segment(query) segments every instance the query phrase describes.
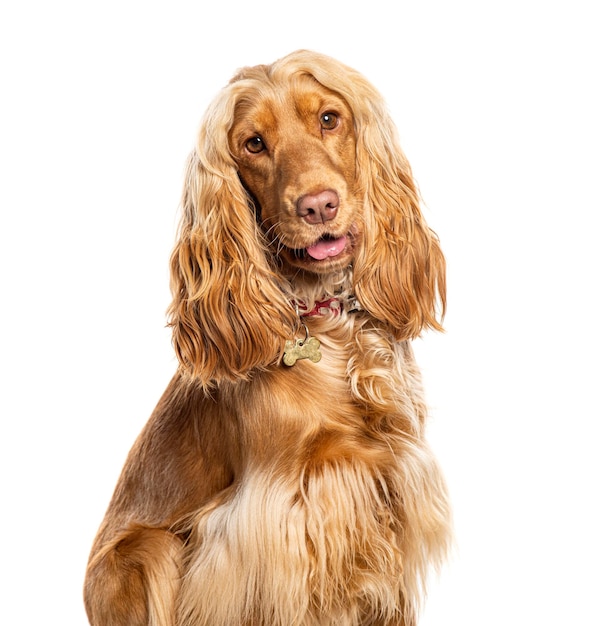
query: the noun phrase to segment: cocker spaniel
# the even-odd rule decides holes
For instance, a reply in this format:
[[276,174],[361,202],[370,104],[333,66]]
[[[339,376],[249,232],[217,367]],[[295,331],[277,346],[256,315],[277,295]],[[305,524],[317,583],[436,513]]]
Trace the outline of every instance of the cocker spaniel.
[[411,171],[381,96],[361,75],[331,58],[300,50],[270,65],[242,69],[209,106],[188,164],[182,202],[183,216],[171,262],[172,302],[169,313],[179,368],[129,455],[91,553],[85,585],[85,603],[92,626],[292,626],[415,625],[429,570],[444,559],[449,541],[449,506],[442,474],[424,436],[427,409],[410,343],[425,328],[439,329],[445,303],[445,263],[438,241],[423,218]]

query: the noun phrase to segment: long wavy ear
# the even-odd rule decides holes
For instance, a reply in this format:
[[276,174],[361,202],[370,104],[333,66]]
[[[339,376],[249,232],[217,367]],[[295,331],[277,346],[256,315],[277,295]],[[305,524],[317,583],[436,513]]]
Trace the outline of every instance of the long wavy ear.
[[173,328],[173,342],[182,367],[191,375],[208,387],[223,380],[245,379],[254,368],[264,368],[278,360],[285,340],[290,338],[296,323],[295,315],[277,275],[270,266],[269,256],[247,195],[239,179],[236,166],[228,150],[227,134],[232,122],[234,104],[226,89],[208,112],[201,126],[197,147],[189,158],[182,200],[182,217],[177,241],[171,259],[171,284],[173,300],[169,310],[170,324]]
[[358,125],[357,157],[360,188],[366,189],[365,220],[366,228],[364,242],[359,252],[355,268],[356,295],[363,306],[376,317],[388,323],[397,339],[414,339],[426,328],[442,330],[441,322],[446,307],[445,261],[436,235],[427,225],[420,210],[420,203],[409,164],[399,146],[396,130],[380,98],[373,98],[366,104],[374,110],[368,112],[372,119]]

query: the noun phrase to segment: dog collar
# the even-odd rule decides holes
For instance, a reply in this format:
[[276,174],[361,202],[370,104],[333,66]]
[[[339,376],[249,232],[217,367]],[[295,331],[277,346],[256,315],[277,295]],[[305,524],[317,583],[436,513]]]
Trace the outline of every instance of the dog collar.
[[337,316],[345,312],[350,313],[354,313],[362,309],[354,296],[350,296],[344,300],[339,297],[333,297],[315,302],[313,308],[310,309],[307,303],[301,300],[295,300],[294,305],[300,317],[318,317],[330,314]]
[[315,363],[321,360],[320,343],[317,338],[310,336],[309,330],[303,318],[325,316],[330,314],[334,316],[338,316],[344,313],[354,313],[362,309],[353,295],[345,299],[334,297],[315,302],[312,309],[302,300],[292,300],[305,334],[304,339],[286,340],[283,356],[284,365],[292,366],[299,360],[308,359]]

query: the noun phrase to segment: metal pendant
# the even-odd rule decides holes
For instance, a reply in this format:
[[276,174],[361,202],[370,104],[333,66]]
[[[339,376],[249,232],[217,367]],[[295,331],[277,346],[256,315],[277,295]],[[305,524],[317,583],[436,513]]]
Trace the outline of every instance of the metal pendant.
[[320,344],[319,340],[309,335],[309,331],[305,323],[302,320],[301,322],[305,330],[305,339],[286,340],[283,361],[288,366],[293,366],[298,360],[307,359],[315,363],[319,362],[322,356],[320,349]]

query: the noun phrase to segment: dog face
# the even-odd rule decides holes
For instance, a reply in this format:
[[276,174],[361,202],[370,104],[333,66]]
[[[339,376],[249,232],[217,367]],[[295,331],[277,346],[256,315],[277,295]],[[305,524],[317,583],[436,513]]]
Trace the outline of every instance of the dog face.
[[321,274],[340,269],[351,262],[361,233],[359,213],[362,204],[356,186],[356,143],[352,111],[345,100],[306,74],[285,83],[274,82],[270,87],[247,92],[236,106],[233,126],[229,135],[230,149],[236,161],[243,184],[255,201],[260,223],[276,253],[290,266]]

